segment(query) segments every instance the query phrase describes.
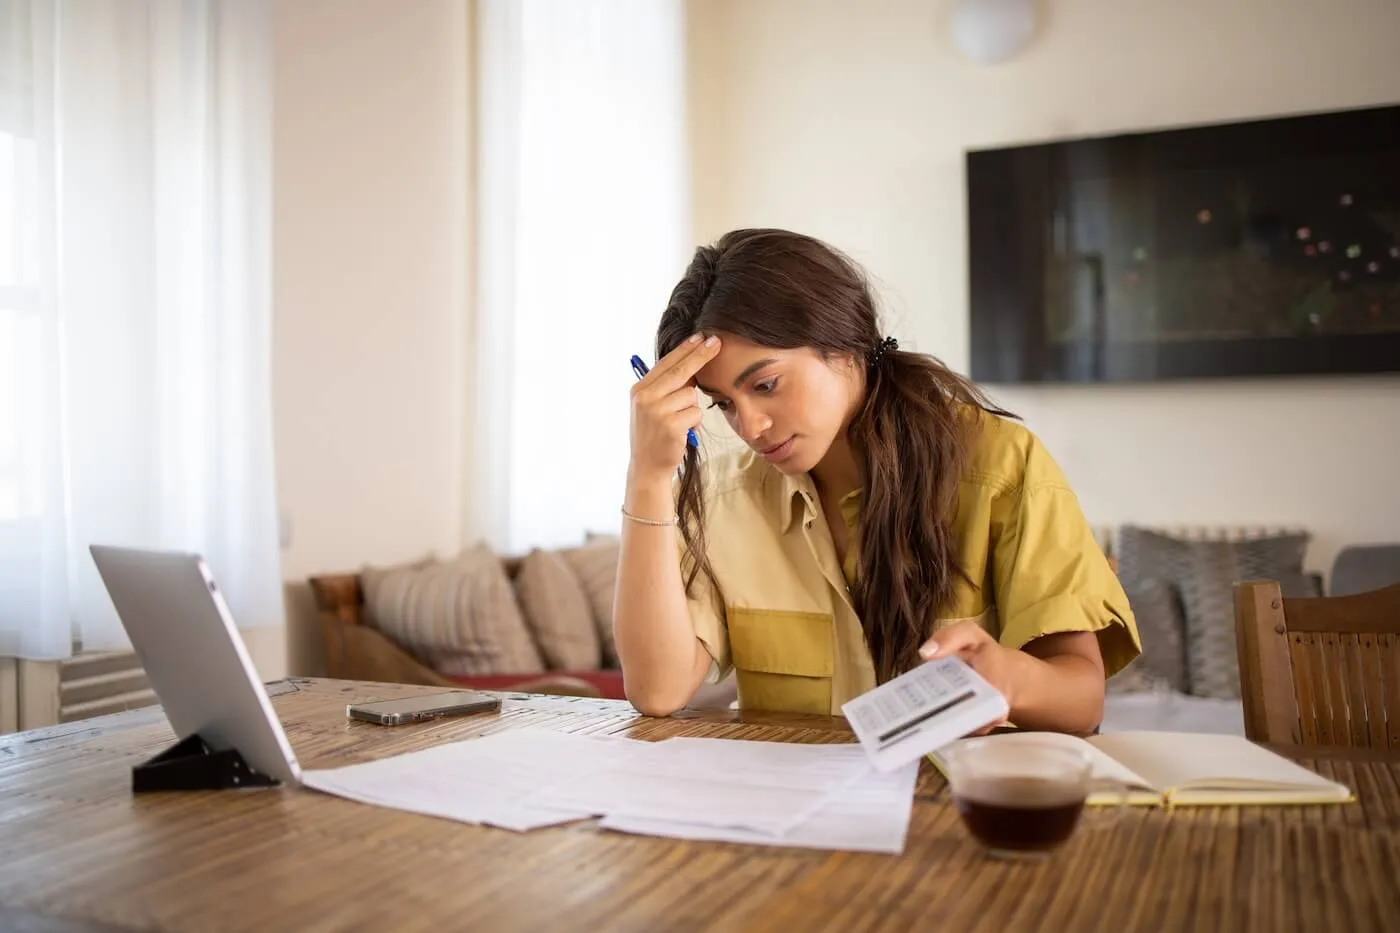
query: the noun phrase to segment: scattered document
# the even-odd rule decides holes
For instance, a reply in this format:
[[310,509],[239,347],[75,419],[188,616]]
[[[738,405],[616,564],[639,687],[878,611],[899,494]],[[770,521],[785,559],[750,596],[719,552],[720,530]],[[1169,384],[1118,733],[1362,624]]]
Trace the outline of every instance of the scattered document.
[[901,852],[909,821],[917,763],[885,774],[875,771],[859,744],[812,745],[716,739],[678,738],[654,742],[522,728],[355,765],[304,772],[303,784],[316,790],[371,805],[520,831],[602,816],[602,827],[630,833],[692,839],[877,852]]
[[618,766],[651,744],[634,740],[569,734],[540,729],[508,731],[341,768],[305,771],[302,782],[313,789],[365,803],[471,823],[480,823],[520,831],[593,817],[597,814],[584,809],[528,805],[525,800],[528,796],[565,778],[586,777],[591,771]]
[[528,797],[531,806],[553,810],[584,810],[603,815],[665,820],[729,828],[743,828],[771,834],[782,833],[804,820],[834,793],[872,770],[859,745],[808,745],[719,739],[675,738],[654,743],[611,768],[597,770]]
[[697,840],[895,854],[903,852],[910,820],[918,763],[911,763],[889,773],[872,772],[865,778],[837,793],[802,821],[784,833],[776,835],[755,831],[617,815],[606,816],[600,824],[603,828],[627,833]]

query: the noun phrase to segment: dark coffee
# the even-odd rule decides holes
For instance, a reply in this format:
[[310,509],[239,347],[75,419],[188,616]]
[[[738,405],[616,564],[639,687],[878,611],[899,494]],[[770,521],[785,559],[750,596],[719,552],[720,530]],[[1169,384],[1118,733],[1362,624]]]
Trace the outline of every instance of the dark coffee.
[[1074,830],[1085,804],[1085,791],[1076,783],[1027,776],[1023,777],[991,777],[971,779],[953,795],[954,803],[971,833],[990,849],[1028,852],[1047,851],[1062,844]]

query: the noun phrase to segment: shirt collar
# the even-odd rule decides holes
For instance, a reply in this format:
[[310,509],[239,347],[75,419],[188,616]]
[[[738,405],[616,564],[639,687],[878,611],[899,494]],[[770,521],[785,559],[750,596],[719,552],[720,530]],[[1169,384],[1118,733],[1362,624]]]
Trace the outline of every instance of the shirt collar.
[[779,532],[786,535],[802,521],[815,516],[817,509],[815,503],[816,491],[809,474],[788,475],[772,467],[769,477],[770,508]]
[[[816,502],[817,492],[809,474],[789,475],[773,469],[770,475],[772,500],[771,507],[779,531],[783,534],[789,533],[802,521],[815,517],[819,511]],[[859,507],[863,490],[858,489],[846,495],[841,502],[841,519],[846,520],[847,509]]]

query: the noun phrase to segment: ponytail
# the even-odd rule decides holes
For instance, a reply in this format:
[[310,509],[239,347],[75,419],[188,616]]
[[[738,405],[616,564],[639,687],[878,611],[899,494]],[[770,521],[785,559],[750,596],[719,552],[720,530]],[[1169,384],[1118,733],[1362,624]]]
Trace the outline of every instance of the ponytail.
[[979,389],[930,356],[898,351],[896,343],[887,339],[871,353],[865,402],[848,427],[848,438],[864,470],[864,490],[856,552],[857,574],[851,597],[863,627],[879,683],[919,664],[918,648],[927,639],[929,623],[952,599],[957,576],[971,582],[967,569],[957,566],[952,532],[962,474],[983,413],[1010,414],[992,406]]

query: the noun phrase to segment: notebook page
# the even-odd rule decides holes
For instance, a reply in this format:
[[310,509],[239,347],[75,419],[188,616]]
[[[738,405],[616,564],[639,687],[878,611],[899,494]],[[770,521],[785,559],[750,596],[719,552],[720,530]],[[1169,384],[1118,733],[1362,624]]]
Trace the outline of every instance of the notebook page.
[[1265,789],[1310,791],[1328,797],[1347,793],[1345,788],[1239,736],[1220,734],[1151,732],[1124,732],[1097,736],[1090,740],[1092,744],[1150,780],[1163,791],[1212,789],[1231,790]]

